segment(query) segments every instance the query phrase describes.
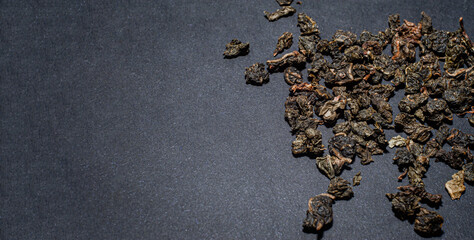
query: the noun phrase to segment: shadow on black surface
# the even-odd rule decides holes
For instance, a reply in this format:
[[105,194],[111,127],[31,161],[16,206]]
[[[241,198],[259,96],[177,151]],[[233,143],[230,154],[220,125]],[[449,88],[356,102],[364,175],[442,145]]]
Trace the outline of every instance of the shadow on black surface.
[[420,236],[424,238],[429,238],[440,237],[445,233],[443,232],[445,231],[441,230],[435,233],[431,233],[429,234],[418,231],[415,230],[416,233]]
[[317,238],[318,240],[323,239],[324,235],[324,232],[331,228],[333,224],[333,222],[330,223],[324,226],[321,230],[317,231],[316,229],[312,228],[303,227],[303,232],[309,234],[317,234]]

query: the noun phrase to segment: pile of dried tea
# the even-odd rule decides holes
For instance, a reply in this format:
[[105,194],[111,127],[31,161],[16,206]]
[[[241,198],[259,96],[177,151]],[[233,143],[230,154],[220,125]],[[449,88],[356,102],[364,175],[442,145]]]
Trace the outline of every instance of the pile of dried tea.
[[[300,31],[298,39],[298,51],[289,52],[281,57],[266,61],[267,70],[261,62],[248,67],[245,73],[247,83],[258,85],[268,82],[268,74],[283,71],[285,81],[289,86],[289,95],[285,102],[285,117],[295,138],[290,148],[295,156],[307,156],[315,160],[317,168],[331,180],[327,191],[310,199],[306,217],[303,222],[304,231],[319,232],[332,222],[332,206],[337,200],[353,198],[354,194],[350,182],[340,177],[341,172],[358,157],[363,165],[373,162],[372,155],[380,155],[387,151],[386,147],[396,148],[394,162],[401,173],[398,180],[408,177],[409,185],[398,187],[399,192],[386,194],[392,205],[392,210],[398,218],[412,222],[417,233],[424,236],[439,235],[444,220],[439,214],[420,205],[425,203],[434,208],[441,205],[441,195],[427,192],[423,180],[432,158],[460,171],[445,186],[452,199],[459,199],[465,188],[464,182],[472,183],[474,179],[473,156],[470,149],[474,147],[474,136],[448,127],[453,122],[453,114],[460,116],[471,114],[468,120],[474,125],[474,47],[464,28],[462,17],[458,30],[451,32],[435,29],[429,16],[422,11],[418,24],[405,20],[401,23],[399,14],[388,16],[388,28],[375,34],[365,30],[358,35],[349,31],[337,30],[330,39],[321,39],[318,25],[315,20],[304,13],[297,14],[297,25]],[[269,21],[294,14],[296,10],[290,6],[292,1],[276,1],[283,7],[274,13],[264,12]],[[286,32],[278,39],[273,57],[290,48],[293,42],[293,34]],[[399,113],[394,117],[392,106],[389,102],[395,91],[404,89],[405,96],[398,104]],[[330,139],[327,148],[322,144],[322,133],[317,127],[321,125],[332,128],[334,135]],[[405,133],[407,137],[397,136],[388,141],[385,135],[386,128]],[[361,177],[360,171],[353,178],[353,186],[360,185]],[[303,80],[302,70],[309,64],[307,81]],[[383,54],[384,49],[390,45],[392,55]],[[451,145],[451,151],[443,150],[444,143]],[[444,72],[439,63],[444,61]]]

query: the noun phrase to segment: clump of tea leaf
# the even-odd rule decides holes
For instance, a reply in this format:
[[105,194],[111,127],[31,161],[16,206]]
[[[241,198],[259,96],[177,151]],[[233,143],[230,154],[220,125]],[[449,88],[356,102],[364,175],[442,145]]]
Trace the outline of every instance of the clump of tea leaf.
[[283,17],[285,17],[293,15],[296,11],[296,9],[290,6],[281,6],[283,7],[279,9],[272,13],[265,11],[264,12],[265,16],[270,22],[275,21]]
[[361,185],[360,184],[360,183],[362,179],[361,174],[361,172],[358,172],[353,178],[353,186]]
[[420,206],[419,204],[420,198],[412,193],[410,192],[398,192],[394,194],[390,193],[386,194],[387,198],[391,201],[392,205],[392,209],[397,217],[403,220],[409,219],[414,217],[419,210]]
[[303,229],[306,231],[320,231],[326,226],[332,223],[333,218],[333,214],[332,205],[334,202],[335,197],[326,193],[324,193],[309,199],[307,212],[306,217],[303,222]]
[[445,186],[452,200],[460,199],[461,196],[464,192],[466,188],[464,184],[464,171],[462,170],[452,175],[452,180],[446,182]]
[[232,39],[230,43],[226,44],[226,49],[223,55],[224,55],[224,58],[234,58],[240,56],[247,55],[249,52],[249,43],[244,43],[236,39]]
[[265,83],[269,82],[269,73],[266,71],[265,66],[263,63],[256,63],[251,66],[245,69],[245,75],[246,83],[248,84],[257,85],[261,85]]
[[435,236],[441,234],[442,232],[441,228],[444,221],[443,217],[436,212],[437,211],[432,211],[428,210],[425,208],[420,208],[420,209],[416,216],[414,224],[414,230],[424,236]]
[[471,185],[474,183],[474,163],[472,162],[470,162],[466,164],[463,166],[464,175],[464,181]]
[[346,158],[339,158],[331,155],[327,155],[323,157],[317,157],[316,160],[316,164],[319,170],[324,174],[330,179],[331,179],[339,175],[343,169],[343,168],[346,164],[350,164],[353,160]]
[[332,179],[331,179],[327,192],[335,197],[335,199],[348,199],[352,198],[354,194],[353,193],[351,185],[348,181],[340,177],[336,177]]
[[285,49],[289,49],[293,43],[293,34],[289,32],[284,32],[283,35],[278,38],[278,41],[273,56],[275,56],[280,53],[284,51]]
[[297,84],[301,84],[303,81],[303,77],[301,71],[294,67],[289,67],[285,69],[284,74],[284,79],[287,84],[291,86]]

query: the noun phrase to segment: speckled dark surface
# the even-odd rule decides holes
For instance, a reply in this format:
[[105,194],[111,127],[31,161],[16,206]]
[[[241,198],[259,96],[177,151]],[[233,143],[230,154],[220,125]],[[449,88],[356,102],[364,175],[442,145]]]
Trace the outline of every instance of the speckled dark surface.
[[[292,137],[283,116],[288,87],[280,74],[272,74],[269,84],[259,87],[245,85],[244,68],[271,58],[278,37],[287,30],[299,36],[295,15],[272,23],[263,18],[263,10],[272,11],[278,8],[276,1],[203,1],[163,0],[145,4],[138,1],[101,1],[56,1],[44,4],[33,1],[0,1],[0,117],[1,123],[0,154],[0,239],[317,239],[317,235],[303,233],[301,226],[309,198],[326,191],[329,181],[317,169],[313,160],[293,157],[290,150]],[[334,206],[334,225],[319,238],[328,239],[420,239],[410,223],[397,220],[384,194],[407,182],[397,183],[398,169],[391,161],[394,151],[375,158],[375,162],[363,167],[357,159],[341,176],[349,180],[358,171],[362,171],[361,185],[354,188],[355,197],[349,201],[338,201]],[[359,33],[365,29],[375,32],[386,28],[388,14],[400,13],[402,20],[419,21],[421,10],[432,16],[434,28],[454,31],[458,26],[458,18],[463,15],[467,33],[474,37],[474,3],[469,1],[358,1],[303,1],[302,5],[292,5],[317,20],[324,38],[329,38],[338,28]],[[443,194],[443,206],[438,210],[445,220],[443,239],[473,239],[473,187],[469,186],[460,200],[451,201],[443,186],[455,171],[441,163],[432,163],[425,179],[428,191]],[[249,55],[234,59],[222,59],[224,47],[234,37],[251,44]],[[466,120],[455,118],[454,126],[474,134]],[[329,130],[322,128],[325,144],[332,134]],[[399,91],[392,100],[393,105],[404,95]],[[398,134],[392,131],[387,131],[388,138]]]

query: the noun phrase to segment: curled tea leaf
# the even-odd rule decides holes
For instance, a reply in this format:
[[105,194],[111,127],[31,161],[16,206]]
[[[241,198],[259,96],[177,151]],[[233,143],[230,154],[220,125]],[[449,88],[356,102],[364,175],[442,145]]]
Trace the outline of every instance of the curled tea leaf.
[[442,199],[442,195],[438,194],[432,194],[426,191],[424,187],[418,187],[410,185],[406,185],[408,186],[401,186],[397,188],[399,190],[403,192],[415,195],[419,197],[420,197],[421,201],[432,205],[439,206],[441,203]]
[[361,185],[360,184],[360,183],[362,179],[361,174],[361,172],[358,172],[353,178],[353,186]]
[[395,137],[394,137],[389,140],[389,148],[399,147],[403,147],[406,146],[406,139],[402,137],[399,135]]
[[304,13],[300,13],[299,12],[297,22],[298,20],[298,27],[300,28],[301,34],[302,35],[306,35],[319,34],[319,28],[316,22],[310,17]]
[[317,157],[316,160],[316,164],[319,170],[321,170],[327,177],[331,179],[340,174],[345,164],[348,164],[352,162],[352,160],[347,158],[339,158],[329,155],[327,155],[323,157]]
[[464,171],[462,170],[452,175],[452,180],[446,182],[445,186],[452,200],[455,200],[460,199],[461,196],[464,192],[466,188],[464,184]]
[[300,53],[296,51],[293,51],[293,52],[283,55],[281,58],[273,60],[269,60],[266,62],[268,67],[269,72],[273,73],[274,72],[279,72],[284,71],[287,67],[292,66],[299,68],[300,68],[306,64],[306,57]]
[[224,58],[234,58],[240,56],[245,55],[249,53],[249,43],[243,43],[240,41],[236,39],[232,39],[230,43],[226,44],[226,49],[223,55],[224,55]]
[[424,208],[420,208],[420,210],[417,214],[415,219],[414,228],[415,231],[422,234],[423,235],[429,236],[436,235],[441,233],[441,229],[444,222],[444,218],[435,211],[431,211]]
[[285,17],[293,15],[296,11],[296,9],[290,6],[283,6],[283,7],[279,9],[272,13],[265,11],[264,12],[265,16],[270,22],[275,21],[283,17]]
[[284,51],[285,49],[289,49],[293,43],[293,34],[289,32],[284,32],[283,35],[278,38],[278,40],[273,56],[275,56],[280,53]]

